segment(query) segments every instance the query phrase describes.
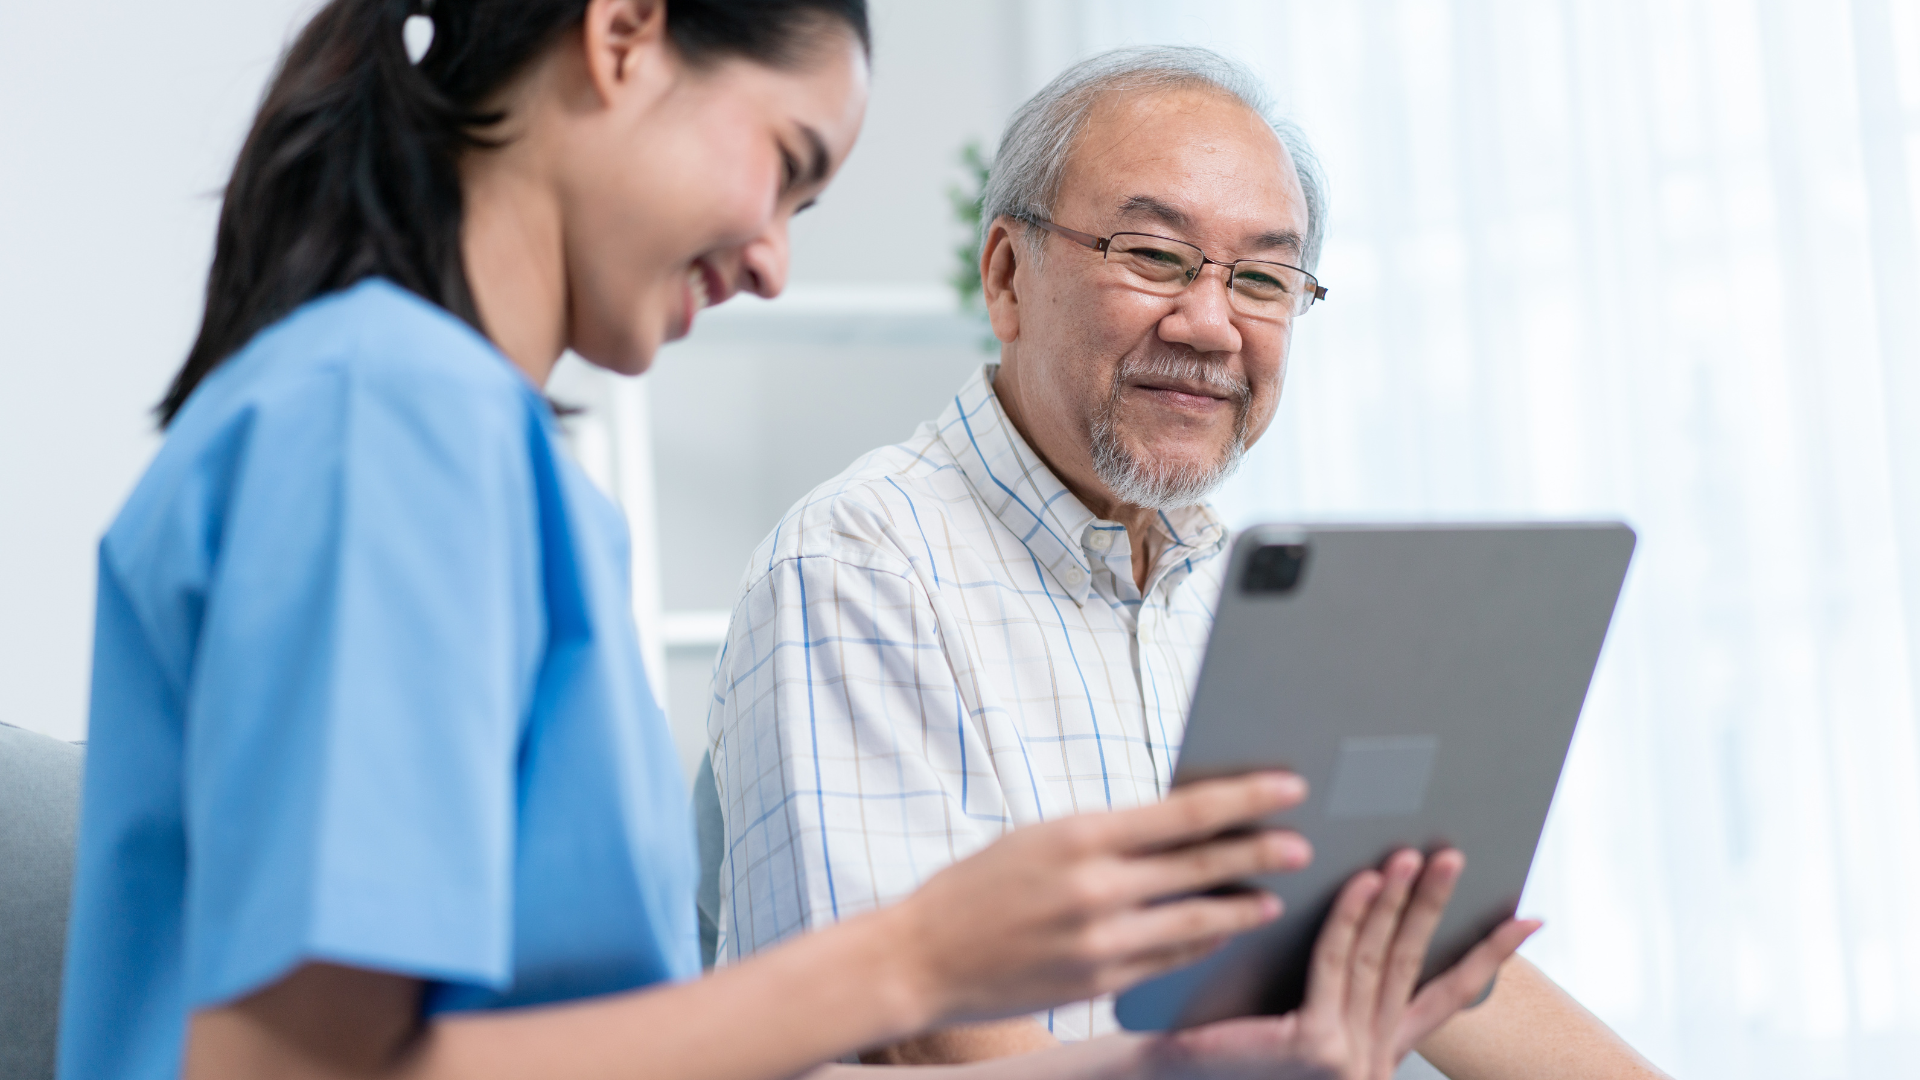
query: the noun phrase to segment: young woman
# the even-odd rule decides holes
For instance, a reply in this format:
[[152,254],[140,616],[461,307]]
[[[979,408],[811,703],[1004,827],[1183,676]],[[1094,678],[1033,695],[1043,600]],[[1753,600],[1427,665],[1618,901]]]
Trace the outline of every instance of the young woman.
[[[61,1073],[72,1080],[164,1077],[777,1078],[932,1026],[1003,1017],[1108,991],[1187,960],[1278,912],[1270,895],[1198,896],[1211,885],[1304,863],[1305,843],[1291,834],[1234,830],[1303,797],[1298,780],[1273,774],[1195,787],[1158,806],[1024,829],[935,877],[908,899],[702,979],[695,958],[693,846],[675,754],[643,673],[629,613],[624,525],[563,455],[542,386],[563,349],[635,375],[705,307],[744,289],[772,297],[785,283],[787,220],[820,192],[852,147],[865,105],[867,25],[861,0],[439,0],[332,0],[295,41],[268,93],[226,193],[200,337],[161,408],[170,438],[102,542],[89,771],[64,1004]],[[985,1075],[1110,1076],[1327,1065],[1343,1076],[1383,1078],[1408,1047],[1473,996],[1530,927],[1508,924],[1456,970],[1413,996],[1413,977],[1460,860],[1405,853],[1349,885],[1324,936],[1310,1004],[1292,1017],[1224,1025],[1168,1040],[1122,1039],[970,1068]],[[407,20],[429,14],[435,36],[417,65],[403,42]]]

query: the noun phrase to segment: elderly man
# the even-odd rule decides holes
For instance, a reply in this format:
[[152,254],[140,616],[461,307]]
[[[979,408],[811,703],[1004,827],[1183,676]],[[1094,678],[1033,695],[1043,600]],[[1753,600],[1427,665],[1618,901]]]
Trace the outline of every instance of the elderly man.
[[[1136,805],[1166,794],[1217,592],[1227,531],[1202,502],[1274,418],[1294,322],[1324,293],[1313,276],[1324,228],[1324,182],[1300,132],[1267,116],[1258,84],[1240,68],[1201,50],[1153,49],[1112,52],[1069,69],[1016,113],[1002,142],[988,189],[981,269],[987,306],[1002,353],[906,442],[872,452],[797,504],[755,554],[716,673],[710,725],[712,776],[725,823],[717,867],[720,962],[905,895],[930,874],[1017,826],[1080,811]],[[1448,1023],[1421,1049],[1452,1077],[1656,1076],[1648,1065],[1528,964],[1509,962],[1489,1003]],[[962,1062],[1112,1033],[1111,1001],[1101,999],[1026,1019],[944,1032],[867,1055],[874,1062]]]

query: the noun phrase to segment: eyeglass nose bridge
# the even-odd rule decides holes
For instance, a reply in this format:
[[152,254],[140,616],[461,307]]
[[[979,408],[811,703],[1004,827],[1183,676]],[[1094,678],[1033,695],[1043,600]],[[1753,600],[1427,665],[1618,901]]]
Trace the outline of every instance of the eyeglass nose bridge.
[[1188,279],[1189,286],[1203,273],[1206,266],[1210,264],[1222,267],[1225,285],[1231,292],[1237,274],[1235,264],[1211,259],[1202,252],[1200,262],[1191,272]]
[[1216,265],[1222,267],[1224,278],[1223,283],[1229,292],[1233,292],[1236,273],[1235,264],[1212,259],[1202,251],[1199,256],[1199,262],[1188,271],[1185,276],[1184,286],[1189,287],[1196,281],[1207,265]]

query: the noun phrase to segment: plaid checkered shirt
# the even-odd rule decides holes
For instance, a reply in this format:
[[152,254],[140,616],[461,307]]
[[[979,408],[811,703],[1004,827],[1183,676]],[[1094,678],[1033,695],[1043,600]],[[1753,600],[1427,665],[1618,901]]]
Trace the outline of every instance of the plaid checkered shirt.
[[[943,413],[905,442],[869,453],[798,502],[753,556],[715,672],[708,726],[714,779],[724,819],[717,952],[722,964],[783,938],[901,898],[935,872],[1018,826],[1084,811],[1131,807],[1165,796],[1215,605],[1227,530],[1205,506],[1159,514],[1146,590],[1137,589],[1125,528],[1096,517],[1064,487],[1011,425],[994,394],[990,364],[968,380]],[[1051,1010],[1036,1017],[1061,1039],[1080,1039],[1114,1030],[1111,1002],[1105,999]]]

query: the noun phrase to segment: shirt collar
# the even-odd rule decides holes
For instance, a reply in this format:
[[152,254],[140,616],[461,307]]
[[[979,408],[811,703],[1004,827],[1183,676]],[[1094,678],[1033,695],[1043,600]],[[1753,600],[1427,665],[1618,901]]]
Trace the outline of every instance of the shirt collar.
[[1168,579],[1183,580],[1199,564],[1222,552],[1228,538],[1228,529],[1208,505],[1200,505],[1158,512],[1156,524],[1163,545],[1155,548],[1146,592],[1149,596]]
[[[993,391],[993,379],[999,365],[989,363],[974,373],[951,401],[938,422],[941,437],[989,511],[1024,543],[1034,560],[1077,605],[1086,603],[1092,582],[1088,537],[1119,526],[1100,520],[1064,486],[1011,424]],[[1209,508],[1203,505],[1160,513],[1159,522],[1167,547],[1155,553],[1155,570],[1149,592],[1179,559],[1188,567],[1222,549],[1228,532]]]

